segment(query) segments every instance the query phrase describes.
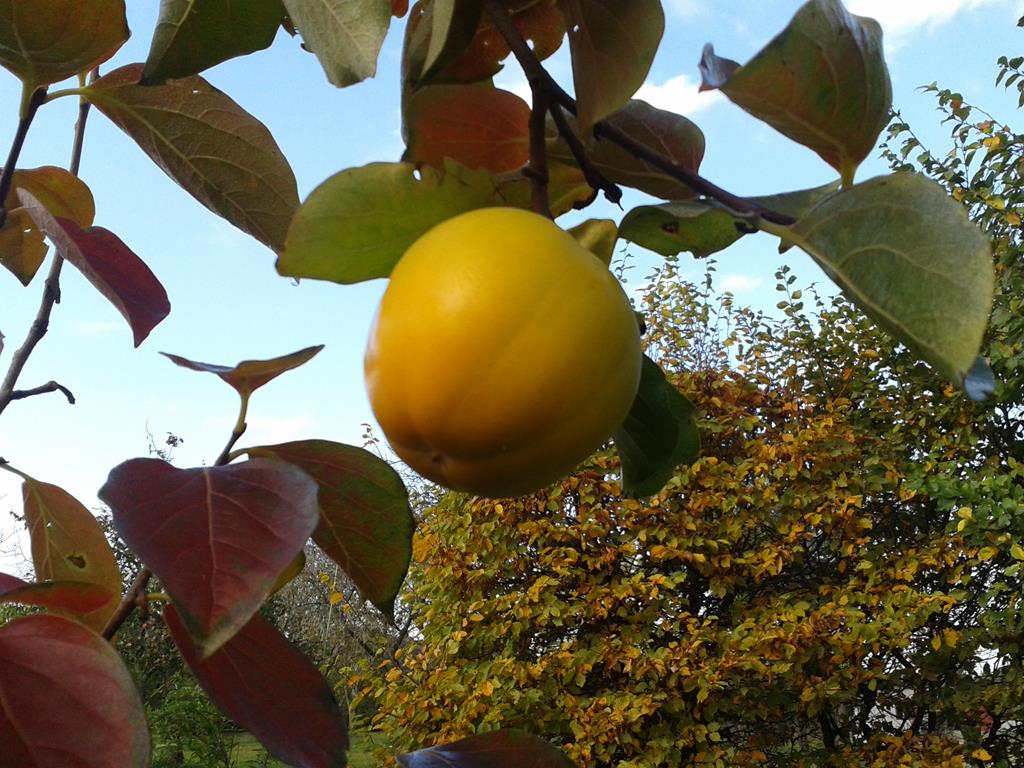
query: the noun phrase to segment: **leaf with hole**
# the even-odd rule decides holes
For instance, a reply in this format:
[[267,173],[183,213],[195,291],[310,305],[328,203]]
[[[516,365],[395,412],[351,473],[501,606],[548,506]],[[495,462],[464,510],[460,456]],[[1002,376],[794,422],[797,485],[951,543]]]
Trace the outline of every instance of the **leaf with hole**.
[[893,92],[883,55],[881,27],[875,20],[850,14],[839,0],[811,0],[802,6],[785,29],[744,66],[717,56],[708,44],[701,59],[702,90],[717,88],[739,106],[793,140],[813,150],[840,173],[846,185],[852,183],[856,167],[876,146],[879,134],[888,122]]
[[150,740],[142,703],[129,671],[109,642],[75,621],[53,615],[39,614],[15,619],[0,628],[0,762],[13,768],[58,768],[71,765],[81,768],[145,768],[149,766]]
[[346,765],[346,751],[348,746],[347,711],[340,707],[328,683],[313,664],[276,629],[259,614],[253,616],[237,634],[212,654],[203,658],[174,606],[170,604],[163,609],[164,620],[182,657],[214,704],[225,714],[256,737],[273,756],[290,765],[305,768],[333,768]]
[[124,0],[1,0],[0,5],[0,64],[18,77],[30,90],[63,80],[76,74],[86,72],[111,57],[129,37]]
[[[98,586],[112,598],[121,596],[122,580],[115,556],[97,520],[80,502],[58,486],[25,477],[22,488],[25,520],[31,543],[31,552],[37,581],[86,582]],[[82,615],[83,622],[97,631],[102,630],[107,620],[116,608],[116,603],[112,602]]]
[[149,334],[170,312],[170,304],[165,289],[145,263],[113,233],[101,227],[81,228],[72,220],[55,216],[25,189],[19,189],[18,198],[35,223],[55,245],[60,255],[77,268],[96,289],[113,304],[132,329],[135,347],[139,346]]
[[404,483],[396,471],[386,462],[361,448],[323,440],[307,440],[246,449],[249,456],[275,459],[295,465],[310,475],[319,485],[320,520],[313,535],[314,542],[345,571],[365,598],[386,614],[391,614],[396,597],[406,574],[411,556],[412,538],[415,523]]
[[282,356],[266,360],[249,360],[243,361],[234,366],[226,366],[192,361],[171,353],[161,353],[177,365],[194,371],[214,373],[238,392],[243,399],[247,399],[254,391],[268,383],[281,374],[305,364],[323,349],[323,345],[316,345]]
[[994,274],[988,239],[967,218],[966,210],[948,196],[940,184],[910,172],[874,178],[826,198],[789,227],[766,226],[767,230],[806,251],[863,311],[950,379],[963,387],[977,359],[992,303]]
[[[653,107],[642,100],[632,99],[624,107],[604,121],[646,147],[660,154],[678,166],[694,173],[698,172],[705,150],[704,135],[698,126],[683,116]],[[637,189],[653,196],[668,200],[690,199],[696,194],[686,185],[608,139],[595,141],[587,154],[593,167],[612,182]],[[568,163],[576,162],[568,144],[558,134],[553,122],[548,118],[548,148],[551,156]],[[567,123],[578,131],[578,123],[567,115]]]
[[288,464],[260,459],[231,465],[179,470],[158,459],[133,459],[114,468],[98,496],[112,509],[114,525],[124,540],[161,581],[204,657],[215,651],[241,629],[268,596],[276,581],[303,547],[318,522],[317,485],[307,474]]
[[[742,218],[734,215],[720,205],[699,200],[636,207],[627,212],[620,225],[619,237],[663,255],[671,256],[687,250],[697,258],[703,258],[726,248],[739,239],[748,231],[749,223]],[[750,201],[765,208],[797,218],[814,206],[838,190],[838,181],[818,187],[773,195],[752,197]]]
[[584,141],[589,144],[591,129],[595,123],[608,117],[623,108],[646,79],[664,30],[664,14],[659,0],[561,0],[567,21],[579,125]]
[[528,128],[530,108],[520,97],[508,91],[485,86],[461,85],[427,86],[416,91],[408,101],[407,112],[408,151],[405,159],[417,165],[426,164],[442,170],[446,159],[451,159],[470,169],[482,168],[497,173],[518,169],[526,164],[529,158]]
[[700,447],[700,440],[695,418],[694,406],[668,381],[660,367],[645,354],[643,362],[639,391],[628,415],[614,435],[614,440],[620,455],[623,493],[633,497],[649,496],[658,493],[670,478],[678,465],[696,460]]
[[160,12],[142,77],[142,84],[162,84],[169,78],[179,78],[194,75],[228,59],[249,54],[270,47],[286,13],[281,0],[248,0],[243,4],[230,0],[161,0]]
[[267,128],[228,97],[200,77],[193,76],[155,86],[138,85],[143,65],[135,64],[109,72],[85,89],[85,97],[138,144],[156,165],[207,208],[275,250],[281,250],[289,222],[299,203],[294,173]]
[[388,29],[392,13],[391,0],[283,0],[289,17],[302,36],[305,46],[315,54],[330,83],[340,88],[357,83],[375,75],[378,55]]
[[420,750],[398,756],[398,763],[405,768],[524,768],[571,768],[575,765],[563,752],[544,740],[520,730],[506,729],[474,735],[451,743]]

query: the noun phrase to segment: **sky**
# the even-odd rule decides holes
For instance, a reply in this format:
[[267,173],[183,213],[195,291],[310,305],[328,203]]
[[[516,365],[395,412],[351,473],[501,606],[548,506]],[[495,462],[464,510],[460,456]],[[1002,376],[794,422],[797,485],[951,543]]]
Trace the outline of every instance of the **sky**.
[[[34,478],[64,487],[91,509],[111,467],[147,451],[149,433],[160,443],[169,432],[185,439],[173,458],[181,468],[212,463],[227,440],[237,415],[238,395],[216,377],[175,367],[159,351],[223,365],[278,356],[318,343],[326,347],[315,359],[257,391],[249,405],[249,429],[239,447],[318,437],[360,445],[372,417],[362,384],[362,358],[366,336],[385,281],[346,286],[309,280],[298,283],[275,274],[273,252],[203,208],[155,167],[132,141],[95,111],[89,120],[81,173],[96,199],[96,224],[111,230],[144,259],[168,290],[173,312],[137,350],[122,316],[70,267],[63,270],[62,301],[18,385],[24,389],[55,379],[76,394],[74,406],[55,393],[15,402],[0,416],[0,455]],[[813,186],[833,180],[835,173],[814,155],[751,118],[716,93],[699,94],[697,64],[704,44],[712,41],[718,54],[744,63],[782,29],[802,3],[789,0],[665,0],[666,27],[662,45],[638,97],[691,118],[704,130],[708,144],[701,174],[736,194],[755,195]],[[376,161],[397,161],[401,154],[398,69],[404,20],[393,23],[373,79],[343,90],[329,86],[314,57],[281,31],[271,49],[217,66],[203,76],[267,125],[294,169],[301,198],[336,171]],[[994,87],[996,58],[1024,53],[1024,31],[1016,28],[1024,0],[848,0],[849,10],[881,21],[895,104],[928,146],[944,147],[945,130],[936,122],[933,97],[917,89],[936,80],[1013,125],[1017,117],[1015,96]],[[773,271],[783,262],[791,264],[803,283],[828,283],[808,258],[792,250],[780,258],[772,237],[747,237],[718,257],[718,288],[734,292],[738,301],[768,310],[775,304]],[[18,167],[67,164],[78,103],[68,97],[44,106],[29,136]],[[6,346],[0,354],[0,375],[22,341],[38,305],[44,269],[27,289],[5,271],[0,276],[0,329]],[[0,570],[23,571],[27,544],[9,513],[22,510],[18,478],[0,471]],[[128,0],[131,39],[104,69],[145,59],[159,4]],[[0,70],[0,146],[4,155],[15,130],[20,88],[14,76]],[[634,205],[657,202],[638,193],[626,193],[622,211],[604,202],[558,221],[566,226],[590,217],[618,219]],[[630,256],[627,288],[637,289],[659,260],[631,245],[618,250]],[[571,91],[570,66],[566,46],[547,63],[552,74]],[[527,83],[512,61],[496,79],[498,85],[525,95]],[[858,181],[887,171],[884,164],[874,155],[860,169]],[[706,265],[683,258],[683,275],[699,279]]]

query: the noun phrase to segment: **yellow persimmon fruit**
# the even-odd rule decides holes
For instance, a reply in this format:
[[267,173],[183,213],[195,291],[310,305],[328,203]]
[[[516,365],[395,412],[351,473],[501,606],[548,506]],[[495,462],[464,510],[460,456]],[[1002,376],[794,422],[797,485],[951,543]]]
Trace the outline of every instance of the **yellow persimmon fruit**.
[[619,283],[602,262],[549,219],[514,208],[488,208],[459,215],[432,228],[408,249],[393,271],[371,330],[365,358],[365,380],[374,414],[394,451],[418,473],[447,487],[490,497],[514,496],[537,490],[564,476],[604,442],[625,418],[640,384],[641,350],[637,319]]

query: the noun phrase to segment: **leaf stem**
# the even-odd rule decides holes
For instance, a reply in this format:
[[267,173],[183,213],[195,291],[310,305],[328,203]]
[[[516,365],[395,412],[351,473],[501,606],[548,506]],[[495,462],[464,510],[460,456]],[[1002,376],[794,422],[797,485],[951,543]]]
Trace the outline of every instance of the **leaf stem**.
[[227,464],[233,457],[231,452],[233,447],[245,432],[247,427],[246,419],[249,395],[244,393],[241,398],[241,404],[240,411],[231,435],[227,443],[215,462],[215,466],[222,466]]
[[[606,121],[600,121],[594,125],[593,132],[596,138],[611,141],[640,159],[655,167],[700,194],[719,202],[741,217],[748,218],[755,217],[787,226],[795,222],[793,217],[764,207],[750,200],[734,195],[632,138]],[[543,79],[547,82],[552,102],[560,105],[573,115],[577,114],[576,100],[558,85],[542,65],[514,23],[507,9],[499,0],[485,0],[485,10],[516,58],[531,84],[535,80]]]
[[0,178],[0,228],[6,221],[6,212],[5,201],[10,192],[13,181],[13,175],[21,152],[30,127],[39,107],[45,102],[46,90],[42,88],[29,92],[26,85],[23,91],[22,107],[16,132]]

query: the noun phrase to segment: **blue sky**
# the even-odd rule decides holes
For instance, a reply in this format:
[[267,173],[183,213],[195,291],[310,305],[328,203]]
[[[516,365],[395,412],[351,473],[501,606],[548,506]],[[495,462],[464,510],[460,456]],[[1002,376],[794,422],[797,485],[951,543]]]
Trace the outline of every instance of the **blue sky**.
[[[298,285],[275,274],[273,253],[201,207],[158,170],[134,144],[97,113],[91,115],[81,174],[96,196],[96,223],[114,231],[148,263],[167,288],[173,311],[138,350],[132,347],[130,331],[112,306],[71,269],[64,271],[63,299],[19,384],[27,388],[55,379],[74,391],[79,403],[71,407],[56,393],[16,402],[0,417],[0,455],[35,478],[62,486],[92,508],[110,467],[147,451],[147,429],[160,440],[170,430],[186,440],[175,455],[179,467],[212,462],[226,441],[237,412],[237,395],[215,377],[178,368],[157,353],[163,350],[206,362],[233,364],[243,359],[273,357],[321,342],[327,348],[307,365],[276,380],[253,396],[245,445],[315,437],[360,444],[364,423],[373,421],[362,386],[362,348],[383,281],[347,287],[307,280]],[[801,4],[792,0],[665,0],[667,23],[664,41],[640,96],[659,107],[687,114],[704,129],[708,146],[702,174],[734,192],[757,195],[832,181],[834,173],[810,152],[782,138],[717,95],[696,94],[697,62],[704,42],[714,42],[717,54],[745,62],[785,25]],[[205,76],[268,126],[295,170],[302,198],[336,170],[400,157],[398,65],[403,21],[392,27],[374,79],[341,91],[328,85],[314,58],[282,32],[269,50],[215,67]],[[932,81],[957,90],[1014,125],[1016,99],[993,87],[996,57],[1024,53],[1024,33],[1015,26],[1024,9],[1022,0],[849,0],[849,9],[882,22],[896,105],[927,144],[943,148],[944,130],[936,124],[933,98],[915,89]],[[718,258],[719,285],[734,291],[740,301],[768,308],[775,304],[773,271],[782,262],[770,237],[747,238]],[[67,165],[77,104],[72,98],[46,105],[29,136],[20,166]],[[0,275],[0,330],[6,338],[0,368],[5,371],[38,306],[42,274],[26,289],[5,272]],[[105,68],[145,59],[158,3],[129,2],[130,41]],[[0,145],[5,153],[16,124],[19,83],[0,70]],[[6,512],[21,510],[17,478],[0,472],[0,536],[15,529]],[[785,257],[805,283],[825,280],[808,259],[791,250]],[[631,248],[636,266],[629,278],[635,285],[657,261],[654,257]],[[499,85],[524,93],[525,81],[512,62],[498,78]],[[550,61],[551,72],[566,86],[572,85],[564,50]],[[622,212],[604,203],[587,210],[585,217],[621,218]],[[858,180],[886,171],[874,157],[861,168]],[[623,200],[625,210],[651,200],[634,193]],[[703,264],[683,262],[686,275],[701,275]],[[26,550],[17,535],[6,542]]]

